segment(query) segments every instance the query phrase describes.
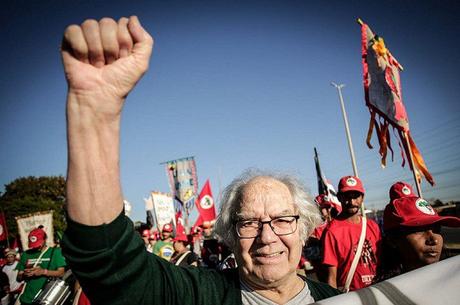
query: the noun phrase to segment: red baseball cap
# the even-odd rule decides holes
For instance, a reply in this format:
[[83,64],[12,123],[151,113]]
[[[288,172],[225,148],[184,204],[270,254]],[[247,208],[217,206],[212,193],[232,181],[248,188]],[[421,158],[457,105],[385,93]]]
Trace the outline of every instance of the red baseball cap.
[[414,192],[412,188],[408,183],[400,181],[398,181],[391,186],[389,191],[390,201],[401,198],[406,197],[417,197]]
[[385,207],[384,214],[383,223],[385,231],[402,227],[419,227],[437,224],[450,227],[460,227],[460,218],[449,216],[439,216],[435,210],[430,206],[428,202],[421,198],[417,197],[404,197],[392,201]]
[[162,232],[173,232],[173,229],[171,224],[167,223],[168,224],[163,225]]
[[362,182],[358,177],[352,176],[345,176],[340,179],[338,187],[338,193],[342,193],[350,191],[357,191],[363,194],[365,194],[365,190],[363,186]]
[[32,249],[38,248],[43,245],[43,243],[46,239],[46,233],[43,229],[39,228],[36,228],[31,231],[28,236],[28,246],[31,250]]

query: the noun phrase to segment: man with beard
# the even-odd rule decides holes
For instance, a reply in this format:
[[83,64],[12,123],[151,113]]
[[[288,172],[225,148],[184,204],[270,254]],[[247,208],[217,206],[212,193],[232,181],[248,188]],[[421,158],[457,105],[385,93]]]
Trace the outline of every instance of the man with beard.
[[[322,242],[324,251],[323,262],[327,271],[327,283],[333,287],[337,287],[343,290],[356,290],[371,285],[377,272],[377,267],[379,262],[379,258],[381,238],[381,233],[377,224],[371,220],[367,220],[367,224],[365,227],[365,237],[362,250],[358,251],[358,245],[363,228],[363,217],[360,212],[361,205],[363,204],[365,191],[362,182],[358,177],[352,176],[345,176],[340,179],[337,196],[342,204],[342,211],[336,218],[332,220],[329,226],[324,233]],[[361,252],[357,265],[350,282],[349,287],[345,287],[347,276],[350,271],[354,257],[357,252]]]

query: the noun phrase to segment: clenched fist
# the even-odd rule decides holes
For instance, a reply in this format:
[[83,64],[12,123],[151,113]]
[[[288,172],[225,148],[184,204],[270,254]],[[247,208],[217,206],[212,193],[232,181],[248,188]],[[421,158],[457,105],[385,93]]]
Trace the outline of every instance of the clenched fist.
[[81,111],[86,106],[95,114],[103,116],[118,115],[121,111],[124,99],[148,68],[153,45],[153,39],[142,27],[137,17],[133,16],[128,19],[124,17],[117,21],[109,18],[104,18],[99,21],[88,19],[80,25],[69,25],[64,34],[61,53],[68,86],[68,95],[74,95],[77,99],[68,99],[68,109]]

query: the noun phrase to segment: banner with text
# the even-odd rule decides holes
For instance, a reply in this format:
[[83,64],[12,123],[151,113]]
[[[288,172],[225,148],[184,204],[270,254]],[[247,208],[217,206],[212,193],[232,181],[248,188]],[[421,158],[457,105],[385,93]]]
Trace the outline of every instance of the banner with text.
[[175,227],[175,215],[174,202],[173,197],[169,194],[158,192],[152,192],[151,195],[153,203],[153,209],[155,217],[155,221],[159,232],[165,224],[173,224]]

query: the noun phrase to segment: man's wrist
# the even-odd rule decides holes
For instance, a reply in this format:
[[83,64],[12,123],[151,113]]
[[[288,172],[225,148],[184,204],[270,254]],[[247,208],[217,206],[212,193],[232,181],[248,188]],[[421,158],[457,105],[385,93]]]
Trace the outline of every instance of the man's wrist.
[[48,276],[48,269],[44,269],[43,275]]
[[105,127],[114,128],[118,131],[121,119],[122,108],[125,100],[124,98],[90,95],[77,94],[69,91],[67,97],[67,104],[66,108],[69,127],[80,128],[96,128]]

